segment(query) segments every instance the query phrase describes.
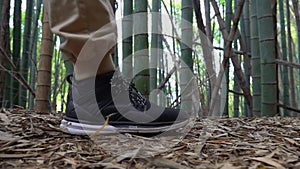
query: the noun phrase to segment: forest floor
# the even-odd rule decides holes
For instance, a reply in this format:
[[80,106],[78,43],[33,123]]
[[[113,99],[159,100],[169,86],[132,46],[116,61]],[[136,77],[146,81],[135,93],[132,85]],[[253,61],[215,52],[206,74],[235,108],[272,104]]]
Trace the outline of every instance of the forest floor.
[[[262,169],[267,168],[300,168],[300,118],[282,118],[278,117],[268,118],[241,118],[206,120],[197,120],[194,124],[192,128],[180,142],[165,151],[146,158],[141,158],[137,155],[142,153],[135,142],[131,138],[135,138],[143,143],[155,140],[155,138],[146,138],[139,136],[126,135],[110,136],[104,136],[109,138],[107,143],[96,143],[95,140],[87,136],[73,136],[60,131],[59,126],[62,114],[58,113],[45,114],[19,109],[8,110],[2,109],[0,112],[0,168],[25,168],[29,169],[42,168],[110,168],[114,169],[121,168],[149,168],[153,169],[160,168],[176,168],[180,169],[191,168],[258,168]],[[132,148],[131,153],[119,151],[119,153],[113,152],[122,146],[128,148]],[[109,146],[115,143],[111,140],[119,140],[122,136],[122,145]],[[207,130],[207,124],[215,126]],[[149,146],[154,150],[161,148]]]

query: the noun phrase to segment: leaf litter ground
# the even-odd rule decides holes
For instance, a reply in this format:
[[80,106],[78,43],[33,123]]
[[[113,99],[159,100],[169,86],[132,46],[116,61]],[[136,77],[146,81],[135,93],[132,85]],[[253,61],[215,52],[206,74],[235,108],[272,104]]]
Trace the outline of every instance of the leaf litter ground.
[[[140,136],[129,135],[115,136],[102,136],[106,141],[99,143],[87,136],[75,136],[64,133],[60,131],[59,126],[62,115],[61,113],[44,114],[20,109],[14,109],[10,110],[2,109],[0,113],[0,168],[25,168],[29,169],[42,168],[107,168],[116,169],[121,168],[140,168],[159,169],[176,168],[180,169],[191,168],[260,168],[300,168],[300,118],[283,118],[279,117],[265,118],[243,118],[221,119],[210,120],[206,119],[197,120],[188,134],[179,143],[174,146],[170,147],[165,151],[145,158],[141,158],[137,155],[153,151],[159,152],[164,146],[163,142],[160,147],[151,143],[162,140],[153,137],[147,138]],[[171,136],[166,136],[164,142],[173,141]],[[123,152],[121,147],[125,147],[131,151]],[[139,143],[143,143],[143,151]]]

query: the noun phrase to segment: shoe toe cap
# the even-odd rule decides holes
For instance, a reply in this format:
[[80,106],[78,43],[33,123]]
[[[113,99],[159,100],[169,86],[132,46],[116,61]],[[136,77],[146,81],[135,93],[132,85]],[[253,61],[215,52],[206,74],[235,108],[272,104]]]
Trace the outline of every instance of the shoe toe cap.
[[180,122],[188,120],[190,117],[190,115],[185,111],[181,109],[166,108],[163,115],[165,114],[167,120],[168,119],[170,121],[176,122]]

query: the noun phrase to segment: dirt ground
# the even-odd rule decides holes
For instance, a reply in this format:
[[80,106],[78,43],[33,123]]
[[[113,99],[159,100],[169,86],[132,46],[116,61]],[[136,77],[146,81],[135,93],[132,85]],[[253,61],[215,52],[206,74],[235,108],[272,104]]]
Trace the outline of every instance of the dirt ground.
[[[163,138],[145,137],[126,134],[122,135],[101,136],[102,141],[98,143],[96,138],[92,138],[88,136],[73,136],[60,131],[59,126],[62,115],[61,113],[44,114],[20,109],[7,110],[3,109],[0,112],[0,168],[24,168],[28,169],[43,168],[107,168],[116,169],[121,168],[158,169],[173,168],[171,169],[200,168],[254,168],[264,169],[271,168],[300,168],[300,118],[282,118],[278,117],[268,118],[245,118],[223,119],[208,120],[208,119],[197,120],[184,138],[176,138],[173,136],[167,136]],[[142,158],[141,154],[148,157]],[[165,146],[169,144],[173,146]]]

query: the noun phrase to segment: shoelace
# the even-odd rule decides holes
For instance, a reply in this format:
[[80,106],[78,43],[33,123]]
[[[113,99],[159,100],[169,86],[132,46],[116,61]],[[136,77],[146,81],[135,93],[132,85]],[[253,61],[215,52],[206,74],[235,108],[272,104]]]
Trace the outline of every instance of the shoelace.
[[134,83],[132,82],[130,82],[122,76],[121,76],[119,72],[116,72],[111,81],[111,84],[113,89],[118,89],[113,91],[116,95],[127,89],[129,93],[129,98],[131,103],[137,110],[141,111],[145,111],[149,108],[147,103],[148,101],[136,88]]
[[[129,94],[129,98],[131,103],[137,110],[141,111],[145,111],[149,108],[147,102],[148,104],[148,100],[136,89],[134,82],[130,82],[122,76],[120,72],[116,72],[112,79],[111,80],[111,84],[113,89],[118,89],[112,91],[117,93],[115,93],[116,95],[118,94],[125,90],[127,87]],[[69,74],[66,78],[69,84],[71,85],[73,84],[72,82],[73,74]]]

